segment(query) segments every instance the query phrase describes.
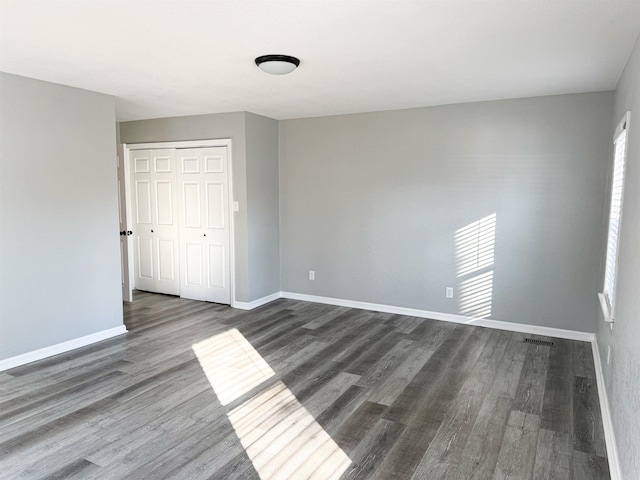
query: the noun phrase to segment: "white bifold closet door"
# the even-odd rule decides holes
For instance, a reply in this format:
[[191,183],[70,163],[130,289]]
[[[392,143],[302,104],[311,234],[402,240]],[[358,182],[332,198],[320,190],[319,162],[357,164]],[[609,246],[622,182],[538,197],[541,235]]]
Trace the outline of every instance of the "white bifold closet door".
[[229,265],[229,240],[230,236],[228,194],[228,159],[226,146],[206,148],[176,149],[176,157],[178,200],[180,267],[180,295],[185,298],[230,304]]
[[176,295],[180,294],[178,262],[178,245],[179,231],[175,191],[175,149],[159,149],[157,150],[139,150],[130,152],[130,162],[132,185],[131,197],[133,218],[134,277],[136,289]]

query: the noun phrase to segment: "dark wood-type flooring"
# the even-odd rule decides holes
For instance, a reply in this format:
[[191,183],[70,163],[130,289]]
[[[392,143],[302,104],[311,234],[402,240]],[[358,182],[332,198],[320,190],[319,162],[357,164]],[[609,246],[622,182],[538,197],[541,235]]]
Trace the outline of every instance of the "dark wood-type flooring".
[[554,339],[554,347],[524,344],[524,334],[347,308],[280,299],[250,312],[168,296],[137,292],[134,303],[123,306],[129,334],[0,373],[0,478],[259,479],[296,478],[403,479],[605,479],[609,474],[590,343]]

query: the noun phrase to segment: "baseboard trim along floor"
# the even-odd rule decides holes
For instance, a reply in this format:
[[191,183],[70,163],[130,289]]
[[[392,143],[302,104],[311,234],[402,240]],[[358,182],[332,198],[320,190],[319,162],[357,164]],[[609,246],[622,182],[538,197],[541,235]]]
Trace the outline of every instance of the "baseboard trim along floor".
[[5,359],[0,361],[0,372],[49,357],[63,353],[126,333],[128,329],[123,325],[73,339],[50,346]]
[[616,440],[613,427],[612,419],[604,377],[599,349],[596,337],[591,341],[598,390],[600,407],[607,451],[611,480],[622,480],[622,475],[620,466]]
[[367,310],[418,317],[491,328],[551,337],[590,342],[594,339],[594,333],[531,325],[493,320],[474,318],[461,315],[387,305],[311,295],[282,291],[279,297],[284,298]]
[[245,302],[235,301],[233,307],[239,309],[246,310],[250,310],[254,309],[271,302],[280,298],[281,298],[281,292],[276,292],[266,296],[250,302]]

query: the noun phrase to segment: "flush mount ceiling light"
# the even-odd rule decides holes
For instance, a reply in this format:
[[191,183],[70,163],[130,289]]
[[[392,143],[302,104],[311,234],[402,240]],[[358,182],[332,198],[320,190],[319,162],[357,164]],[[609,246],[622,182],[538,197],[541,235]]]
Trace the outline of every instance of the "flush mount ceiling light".
[[287,74],[295,70],[300,65],[300,60],[294,57],[285,55],[265,55],[256,58],[255,61],[256,65],[262,70],[267,73],[275,75],[282,75]]

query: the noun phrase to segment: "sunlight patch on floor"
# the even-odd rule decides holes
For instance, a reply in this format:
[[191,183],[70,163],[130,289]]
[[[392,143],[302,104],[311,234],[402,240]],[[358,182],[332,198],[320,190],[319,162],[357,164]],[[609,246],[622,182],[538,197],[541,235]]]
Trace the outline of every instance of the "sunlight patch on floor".
[[209,382],[214,389],[221,404],[226,405],[243,395],[275,375],[273,371],[267,363],[237,329],[233,329],[212,337],[191,346]]
[[[238,437],[261,479],[339,479],[351,464],[350,459],[299,401],[282,381],[276,381],[227,413],[229,419]],[[193,349],[208,380],[222,405],[227,405],[276,375],[267,363],[237,329],[233,329],[193,345]]]

